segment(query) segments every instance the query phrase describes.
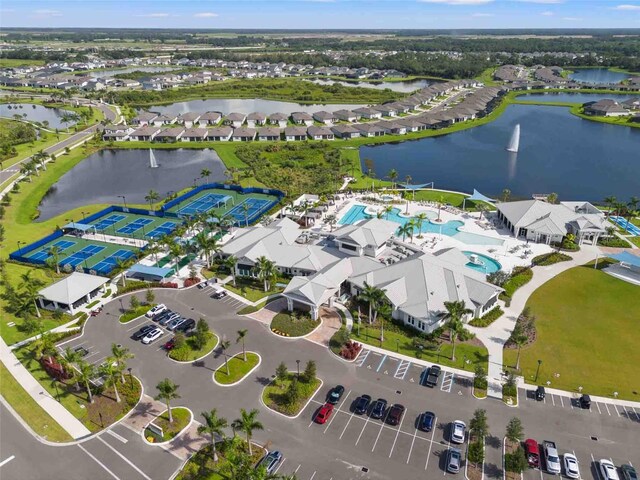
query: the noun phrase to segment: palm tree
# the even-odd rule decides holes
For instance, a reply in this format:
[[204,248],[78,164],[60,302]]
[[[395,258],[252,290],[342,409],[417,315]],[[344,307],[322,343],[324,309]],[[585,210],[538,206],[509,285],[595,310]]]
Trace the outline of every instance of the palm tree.
[[158,256],[157,256],[160,251],[160,247],[158,243],[155,241],[150,241],[147,245],[145,252],[149,255],[153,256],[155,262],[159,261],[158,260]]
[[197,430],[198,434],[202,435],[206,434],[210,436],[213,456],[214,461],[217,461],[216,446],[215,439],[216,435],[220,437],[224,438],[224,430],[228,425],[227,420],[218,416],[216,408],[214,408],[207,412],[202,412],[201,414],[205,421],[204,424],[200,425]]
[[422,227],[425,221],[428,221],[428,217],[426,213],[422,212],[417,214],[414,218],[416,227],[418,231],[418,235],[417,238],[423,238],[422,231]]
[[183,245],[177,242],[173,242],[169,247],[169,255],[173,258],[175,266],[175,274],[178,275],[179,267],[179,258],[184,254],[184,249]]
[[169,418],[169,422],[172,423],[173,419],[170,404],[171,400],[180,398],[180,396],[177,392],[179,385],[177,385],[172,381],[168,378],[166,378],[159,382],[156,387],[159,393],[155,398],[157,400],[164,400],[166,404]]
[[628,202],[626,206],[627,206],[627,220],[625,228],[628,232],[628,228],[631,218],[637,215],[638,206],[640,203],[640,198],[636,197],[637,196],[632,196]]
[[626,208],[626,204],[622,202],[617,202],[613,205],[616,216],[621,216],[622,211]]
[[382,302],[384,300],[385,294],[384,290],[374,286],[370,285],[365,281],[362,291],[359,293],[358,298],[368,303],[369,311],[369,322],[370,324],[374,322],[377,314],[376,311],[377,308]]
[[209,182],[209,178],[211,174],[211,172],[209,169],[205,168],[203,168],[200,173],[200,177],[202,178],[206,178],[207,182],[208,184]]
[[[79,352],[75,351],[71,347],[67,346],[59,356],[60,362],[66,371],[70,371],[72,366],[78,362],[82,358]],[[78,376],[74,375],[76,382],[76,391],[78,388]]]
[[108,357],[106,361],[100,368],[100,373],[106,377],[106,383],[113,386],[116,398],[116,402],[120,403],[121,401],[117,387],[117,378],[122,375],[122,371],[119,365],[113,357]]
[[398,173],[396,169],[392,169],[388,172],[387,176],[392,183],[392,189],[395,189],[395,181],[396,181],[398,177]]
[[479,219],[482,220],[484,213],[485,212],[489,209],[488,208],[486,204],[482,202],[479,202],[476,207],[480,213]]
[[21,281],[19,287],[21,290],[21,296],[25,306],[30,310],[32,305],[35,307],[36,316],[40,318],[41,316],[37,303],[39,296],[39,289],[45,284],[42,281],[31,276],[32,270],[28,270],[20,275]]
[[409,232],[410,242],[412,242],[414,233],[415,233],[416,223],[415,219],[412,218],[408,220],[405,225],[409,227]]
[[233,421],[232,428],[235,430],[243,431],[246,435],[247,439],[249,455],[252,455],[251,437],[255,430],[263,430],[264,426],[257,419],[259,412],[257,409],[252,409],[249,413],[244,409],[240,409],[241,417]]
[[94,403],[91,388],[91,381],[95,375],[95,368],[93,364],[88,363],[83,360],[79,360],[77,366],[79,379],[85,386],[88,396],[89,403]]
[[503,202],[507,202],[509,200],[511,193],[511,192],[509,189],[505,188],[502,192],[502,198]]
[[124,373],[123,373],[126,367],[126,361],[130,359],[134,358],[135,355],[130,352],[128,348],[122,346],[114,343],[112,343],[111,350],[113,359],[115,360],[121,372],[121,381],[124,385],[125,382]]
[[245,201],[242,205],[242,209],[244,213],[245,219],[245,226],[247,227],[249,226],[248,217],[249,206]]
[[153,209],[153,204],[158,201],[160,197],[159,193],[152,189],[151,189],[144,198],[149,204],[150,210]]
[[528,338],[524,331],[520,327],[516,327],[513,332],[511,340],[517,347],[517,355],[515,369],[519,370],[520,357],[521,351],[522,346],[524,346],[528,340]]
[[437,202],[438,204],[438,215],[437,219],[439,223],[441,220],[441,213],[442,207],[445,201],[445,199],[444,195],[440,195],[438,198]]
[[242,329],[237,331],[238,336],[236,340],[236,343],[242,343],[243,353],[243,358],[246,363],[247,360],[245,345],[245,338],[246,338],[248,334],[248,330],[246,329]]
[[220,344],[220,347],[225,358],[225,364],[227,376],[231,375],[230,374],[228,362],[228,356],[227,351],[230,346],[230,341],[226,340],[222,340]]
[[73,123],[76,118],[76,116],[72,114],[69,113],[65,113],[61,116],[60,120],[65,126],[66,124],[67,134],[69,131],[69,123]]
[[393,209],[393,206],[391,205],[386,205],[382,211],[386,219],[388,220],[389,214],[392,213]]
[[125,273],[128,268],[135,262],[135,259],[133,258],[126,259],[116,258],[116,266],[115,270],[121,274],[121,282],[123,287],[126,286],[126,277]]
[[414,234],[413,233],[413,226],[408,222],[405,223],[398,228],[398,234],[402,235],[402,238],[404,242],[406,240],[406,236]]
[[264,256],[262,256],[257,259],[256,268],[258,278],[264,282],[264,291],[266,292],[270,290],[270,283],[273,278],[276,274],[275,263]]
[[237,259],[234,255],[230,255],[224,259],[223,262],[224,267],[229,269],[230,273],[232,277],[233,286],[235,287],[236,285],[236,270],[235,268],[237,263]]
[[455,342],[466,330],[462,322],[462,318],[466,315],[474,313],[472,310],[467,308],[464,301],[460,301],[444,302],[444,305],[447,310],[447,315],[449,319],[447,326],[450,333],[450,338],[452,345],[452,361],[455,361]]
[[609,207],[607,214],[606,212],[606,217],[609,217],[611,214],[613,209],[613,205],[617,202],[617,200],[615,196],[606,196],[604,200],[605,205]]
[[60,247],[53,245],[47,250],[47,253],[53,260],[55,267],[56,272],[59,276],[60,272],[60,266],[59,268],[60,256],[61,251]]

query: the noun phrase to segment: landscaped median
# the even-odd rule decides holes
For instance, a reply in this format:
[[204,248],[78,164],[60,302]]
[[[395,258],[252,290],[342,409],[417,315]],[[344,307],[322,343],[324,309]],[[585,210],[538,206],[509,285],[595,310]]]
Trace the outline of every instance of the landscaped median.
[[206,332],[205,336],[206,340],[201,344],[195,335],[185,339],[181,334],[176,334],[175,337],[177,338],[176,345],[173,349],[169,351],[169,358],[179,362],[192,362],[198,360],[212,352],[218,344],[219,340],[217,336],[211,332]]
[[317,328],[321,324],[321,320],[314,320],[307,314],[296,311],[291,312],[283,311],[279,313],[272,319],[270,327],[272,332],[278,335],[286,337],[302,337],[307,335]]
[[315,372],[311,377],[305,374],[301,374],[298,379],[298,373],[282,371],[282,364],[278,370],[276,377],[272,382],[263,389],[262,396],[262,402],[269,408],[283,415],[294,418],[297,417],[322,385],[323,382],[315,376]]
[[171,410],[171,422],[169,416],[169,411],[166,410],[147,425],[144,431],[144,437],[147,442],[152,443],[165,443],[171,441],[189,426],[193,418],[191,411],[183,407],[173,407]]
[[240,353],[226,360],[214,373],[214,381],[219,384],[227,386],[234,385],[241,382],[245,378],[254,370],[258,367],[261,362],[261,358],[259,354],[252,352],[246,352],[246,361],[244,355]]
[[136,308],[128,310],[119,317],[119,323],[127,323],[135,319],[145,315],[146,313],[153,305],[141,305]]

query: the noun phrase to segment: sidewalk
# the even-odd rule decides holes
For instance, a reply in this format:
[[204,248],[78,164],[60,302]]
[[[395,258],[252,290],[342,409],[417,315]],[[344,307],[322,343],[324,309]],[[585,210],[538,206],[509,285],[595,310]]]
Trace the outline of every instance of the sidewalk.
[[571,254],[572,260],[555,264],[550,266],[541,266],[533,267],[533,277],[531,281],[516,291],[509,307],[504,308],[504,314],[488,327],[473,327],[468,325],[467,328],[487,347],[489,356],[488,381],[488,396],[502,399],[503,367],[503,349],[512,332],[518,317],[524,308],[528,299],[535,290],[554,277],[566,270],[586,263],[595,259],[598,248],[583,244],[581,251]]
[[92,434],[87,428],[48,393],[19,361],[3,340],[0,337],[0,359],[14,377],[33,399],[53,418],[76,440]]

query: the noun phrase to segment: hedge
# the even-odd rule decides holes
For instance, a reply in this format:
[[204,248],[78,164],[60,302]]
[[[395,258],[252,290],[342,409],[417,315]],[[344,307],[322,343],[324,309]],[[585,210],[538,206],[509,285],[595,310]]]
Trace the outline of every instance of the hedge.
[[469,323],[471,326],[478,327],[486,327],[493,323],[497,319],[502,316],[504,312],[500,307],[496,307],[491,310],[481,317],[472,319]]

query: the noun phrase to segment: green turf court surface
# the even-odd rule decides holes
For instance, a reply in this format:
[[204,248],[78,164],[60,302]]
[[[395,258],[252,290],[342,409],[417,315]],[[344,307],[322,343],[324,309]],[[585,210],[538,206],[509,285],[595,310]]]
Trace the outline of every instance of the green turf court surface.
[[114,211],[88,223],[94,226],[98,233],[104,233],[108,235],[148,240],[161,237],[168,234],[180,224],[181,220],[173,218],[162,218],[123,212]]
[[[245,212],[249,219],[249,223],[253,223],[262,215],[270,208],[273,202],[277,202],[278,198],[272,195],[257,193],[252,193],[244,194],[233,190],[219,189],[205,189],[191,197],[168,209],[168,212],[187,217],[200,213],[206,213],[219,218],[228,217],[242,225],[246,221]],[[242,204],[247,204],[248,210],[243,207]]]
[[117,258],[124,260],[128,258],[132,258],[137,250],[135,247],[79,238],[66,235],[53,240],[30,252],[23,254],[25,258],[43,263],[50,257],[49,250],[55,245],[60,251],[59,256],[59,265],[64,268],[68,264],[74,271],[77,265],[89,270],[95,270],[98,274],[107,275],[117,264]]

